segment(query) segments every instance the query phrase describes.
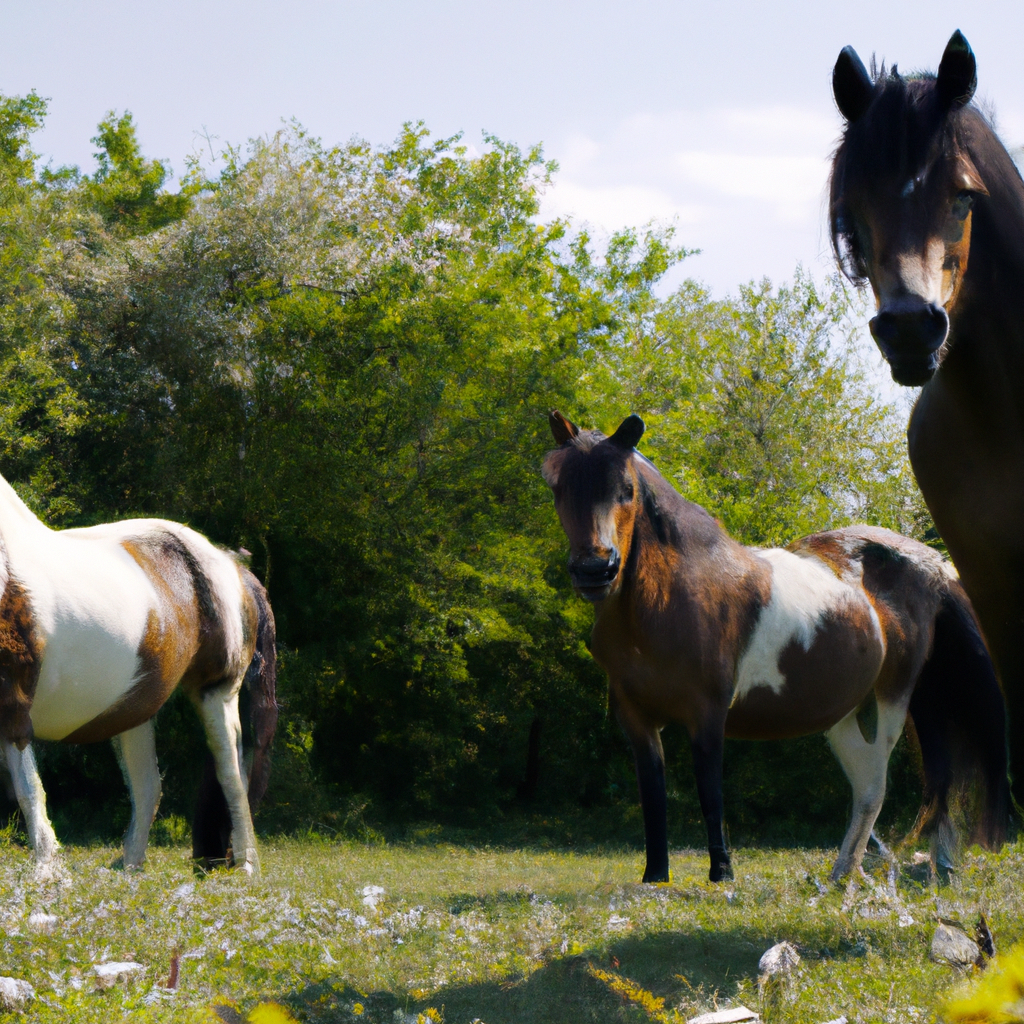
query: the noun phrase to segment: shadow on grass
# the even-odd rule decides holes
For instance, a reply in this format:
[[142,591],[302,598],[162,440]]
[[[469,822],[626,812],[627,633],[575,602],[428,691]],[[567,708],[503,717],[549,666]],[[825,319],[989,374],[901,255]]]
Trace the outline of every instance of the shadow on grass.
[[[574,1024],[578,1022],[644,1021],[652,1019],[637,1007],[629,1005],[589,971],[591,966],[626,977],[665,1002],[666,1010],[685,1002],[687,1012],[698,1006],[702,1009],[740,996],[749,1003],[756,998],[758,958],[776,939],[759,930],[738,928],[728,931],[668,931],[636,938],[626,936],[611,943],[606,950],[581,955],[554,957],[524,977],[443,987],[425,1000],[387,991],[362,994],[342,983],[309,985],[282,995],[279,1000],[303,1020],[317,1023],[350,1020],[354,1001],[363,1007],[358,1019],[369,1024],[390,1024],[413,1020],[429,1006],[443,1011],[445,1024],[468,1024],[477,1020],[491,1024]],[[828,949],[813,942],[822,936],[807,935],[800,948],[807,958],[853,959],[864,955],[864,948]]]

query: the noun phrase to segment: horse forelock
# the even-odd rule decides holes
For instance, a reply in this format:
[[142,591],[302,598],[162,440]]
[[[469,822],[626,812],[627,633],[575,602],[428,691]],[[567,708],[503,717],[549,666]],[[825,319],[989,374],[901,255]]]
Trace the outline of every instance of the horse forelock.
[[853,226],[848,219],[848,203],[856,194],[874,195],[882,182],[903,183],[924,175],[940,160],[954,160],[958,154],[973,151],[971,141],[980,131],[994,138],[994,131],[984,115],[972,104],[950,108],[943,104],[939,97],[934,74],[922,74],[906,77],[894,73],[883,74],[876,78],[873,99],[863,116],[847,124],[833,156],[829,185],[829,226],[833,251],[844,272],[854,281],[862,281],[867,274],[851,255]]

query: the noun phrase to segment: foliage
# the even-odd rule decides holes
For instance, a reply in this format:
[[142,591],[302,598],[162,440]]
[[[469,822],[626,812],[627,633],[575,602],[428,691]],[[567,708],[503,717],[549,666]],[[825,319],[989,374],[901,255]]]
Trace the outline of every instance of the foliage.
[[[266,823],[289,829],[346,828],[352,807],[373,804],[376,819],[494,821],[522,806],[634,807],[629,762],[605,705],[605,684],[585,649],[591,610],[572,596],[563,567],[564,542],[537,467],[550,443],[545,417],[556,406],[584,424],[612,428],[627,411],[639,411],[650,425],[643,445],[678,487],[750,543],[784,543],[796,535],[859,518],[919,533],[924,528],[892,411],[873,398],[854,351],[845,294],[799,274],[791,286],[750,285],[734,299],[715,300],[692,281],[661,297],[662,275],[689,254],[664,229],[616,234],[600,257],[588,236],[538,221],[538,196],[555,170],[540,154],[487,136],[480,155],[409,124],[391,146],[326,146],[294,125],[228,154],[216,178],[193,164],[179,192],[168,192],[169,165],[143,157],[131,115],[110,112],[97,129],[98,171],[37,169],[27,141],[46,111],[35,95],[0,102],[0,388],[0,463],[21,494],[53,526],[82,525],[130,515],[158,515],[189,522],[223,545],[246,549],[271,592],[281,644],[282,739]],[[40,760],[58,814],[88,786],[92,815],[116,825],[127,812],[113,760],[106,751],[48,750]],[[170,811],[186,815],[202,746],[192,717],[178,700],[160,714],[158,737]],[[759,805],[769,820],[791,803],[784,772],[773,793],[761,786]],[[821,813],[841,819],[845,792]]]

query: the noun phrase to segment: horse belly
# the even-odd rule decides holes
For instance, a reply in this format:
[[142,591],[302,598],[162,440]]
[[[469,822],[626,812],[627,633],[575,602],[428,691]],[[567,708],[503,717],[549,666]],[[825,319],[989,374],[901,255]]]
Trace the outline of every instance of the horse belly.
[[762,739],[794,737],[828,729],[856,707],[874,686],[884,661],[885,645],[878,617],[864,594],[839,580],[815,559],[771,552],[774,572],[772,600],[762,613],[738,667],[735,694],[726,723],[726,735],[737,738]]
[[137,651],[142,631],[137,639],[110,631],[95,623],[76,623],[64,627],[49,638],[43,658],[37,687],[30,714],[35,735],[42,739],[59,740],[69,735],[117,703],[132,687],[139,665]]

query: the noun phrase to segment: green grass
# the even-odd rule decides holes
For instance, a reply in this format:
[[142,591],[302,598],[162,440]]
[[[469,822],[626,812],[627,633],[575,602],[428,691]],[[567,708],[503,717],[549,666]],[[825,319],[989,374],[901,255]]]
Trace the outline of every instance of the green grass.
[[[706,882],[706,857],[694,851],[673,853],[673,885],[637,885],[643,861],[637,851],[583,853],[438,845],[365,846],[313,838],[264,842],[262,879],[252,882],[228,871],[197,878],[181,845],[154,846],[145,873],[131,874],[111,868],[120,852],[109,847],[65,847],[63,879],[46,884],[33,881],[29,853],[0,834],[0,924],[4,932],[1,974],[29,980],[39,993],[30,1013],[32,1021],[210,1021],[212,1004],[231,1001],[243,1015],[262,1002],[277,1001],[300,1020],[413,1022],[430,1006],[442,1012],[445,1024],[675,1020],[736,1001],[757,1008],[757,961],[765,949],[784,938],[796,944],[803,957],[792,995],[765,1011],[770,1019],[820,1023],[845,1014],[850,1021],[932,1021],[937,1005],[956,980],[950,969],[929,962],[927,953],[937,917],[962,921],[969,931],[980,908],[986,912],[1001,948],[1024,938],[1024,844],[1009,845],[1001,855],[968,853],[958,877],[942,888],[929,887],[905,866],[891,886],[883,863],[875,862],[870,878],[847,889],[827,886],[830,850],[736,851],[736,882],[715,886]],[[144,978],[101,993],[94,990],[88,971],[102,960],[134,960],[146,966]],[[156,994],[153,986],[167,978],[174,951],[180,952],[180,981],[174,996]],[[27,919],[35,910],[58,915],[58,924],[50,935],[31,930]],[[383,888],[376,907],[364,905],[364,888]]]

